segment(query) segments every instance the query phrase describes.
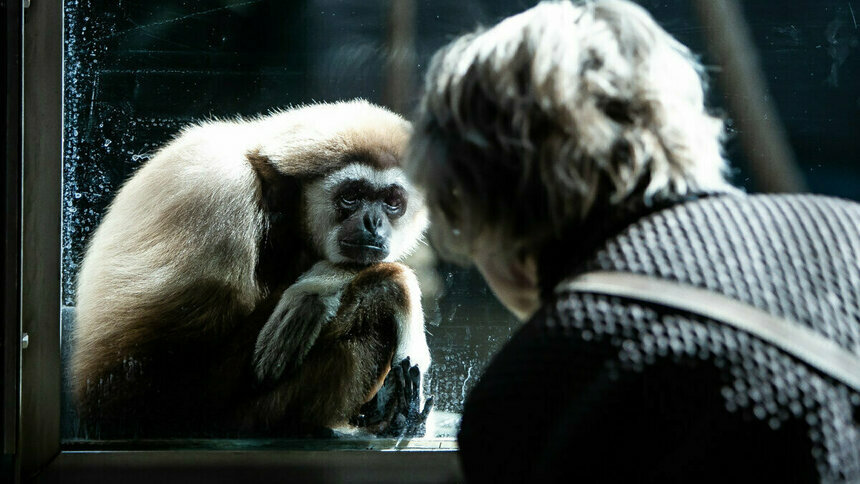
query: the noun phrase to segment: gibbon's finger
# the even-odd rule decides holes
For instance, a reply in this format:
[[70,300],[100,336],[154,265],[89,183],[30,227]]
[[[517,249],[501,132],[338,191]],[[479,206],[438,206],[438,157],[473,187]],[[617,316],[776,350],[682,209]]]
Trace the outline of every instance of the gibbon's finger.
[[395,395],[396,399],[396,405],[398,409],[402,409],[406,408],[407,403],[406,394],[406,386],[405,377],[402,365],[396,368],[395,376],[396,380],[396,387],[398,390]]
[[420,373],[421,375],[420,368],[416,365],[409,368],[409,375],[414,383],[418,383],[420,380]]
[[400,367],[402,372],[406,375],[408,374],[411,364],[410,358],[406,356],[406,358],[402,360],[399,364]]
[[410,405],[418,391],[411,376],[410,368],[412,367],[410,358],[406,357],[400,364],[404,378],[404,397],[406,405]]
[[426,422],[428,416],[434,405],[434,397],[430,396],[425,400],[424,407],[420,415],[420,419],[422,422]]
[[428,416],[434,405],[434,400],[432,396],[427,398],[424,404],[424,409],[418,414],[416,405],[416,411],[409,414],[407,427],[403,432],[403,436],[414,437],[423,437],[426,433],[426,421]]
[[421,424],[425,423],[428,416],[434,405],[434,400],[432,396],[424,400],[424,406],[422,410],[417,403],[414,411],[410,413],[410,417],[416,424],[421,423]]
[[[405,359],[401,364],[401,371],[403,374],[403,392],[404,404],[409,405],[413,398],[414,390],[411,378],[409,376],[409,370],[404,363],[408,364]],[[404,407],[405,412],[407,407]]]
[[426,431],[426,421],[434,405],[434,400],[432,396],[426,399],[422,408],[420,398],[420,368],[410,365],[409,359],[405,359],[399,363],[393,366],[383,386],[384,390],[379,393],[375,398],[379,398],[383,401],[384,407],[383,411],[376,414],[376,418],[368,413],[364,414],[364,422],[368,425],[374,427],[374,432],[381,436],[403,436],[414,437],[423,436]]
[[408,378],[407,378],[410,382],[412,389],[412,397],[411,401],[417,410],[420,404],[421,374],[419,367],[416,365],[410,368],[408,374]]

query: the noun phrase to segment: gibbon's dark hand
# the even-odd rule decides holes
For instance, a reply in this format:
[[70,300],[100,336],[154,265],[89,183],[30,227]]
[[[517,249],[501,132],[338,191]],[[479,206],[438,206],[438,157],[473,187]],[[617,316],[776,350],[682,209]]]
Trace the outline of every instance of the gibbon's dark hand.
[[412,366],[408,357],[399,363],[392,362],[392,368],[377,395],[361,408],[361,414],[356,421],[357,425],[364,427],[380,436],[387,437],[422,437],[426,431],[426,420],[433,405],[433,397],[427,397],[421,409],[421,376],[419,366]]

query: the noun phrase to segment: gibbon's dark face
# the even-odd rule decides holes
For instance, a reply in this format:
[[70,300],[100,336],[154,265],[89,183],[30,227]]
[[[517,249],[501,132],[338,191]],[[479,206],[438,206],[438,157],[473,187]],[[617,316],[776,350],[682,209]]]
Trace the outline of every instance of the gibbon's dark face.
[[332,201],[333,209],[337,212],[336,219],[340,227],[338,231],[338,246],[342,255],[356,263],[367,264],[383,261],[390,254],[392,229],[392,224],[405,213],[408,202],[408,195],[405,189],[397,183],[379,187],[364,179],[348,179],[336,187]]
[[399,260],[413,250],[421,240],[427,224],[426,208],[419,192],[413,188],[399,167],[378,168],[362,163],[353,163],[322,178],[309,186],[307,192],[308,217],[306,224],[318,249],[323,253],[326,259],[336,263],[352,263],[366,265],[378,262],[389,262]]

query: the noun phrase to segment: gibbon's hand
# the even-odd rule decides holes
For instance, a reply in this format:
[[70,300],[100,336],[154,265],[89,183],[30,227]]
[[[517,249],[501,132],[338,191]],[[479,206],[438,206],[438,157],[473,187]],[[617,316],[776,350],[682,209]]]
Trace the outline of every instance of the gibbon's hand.
[[300,366],[319,335],[323,325],[333,317],[339,305],[342,287],[348,282],[350,274],[336,268],[326,261],[321,261],[316,264],[295,283],[285,290],[271,315],[257,337],[253,357],[253,369],[259,383],[272,384],[282,377]]
[[302,294],[291,298],[283,297],[258,335],[253,357],[253,366],[258,382],[266,384],[273,384],[282,377],[301,365],[302,361],[319,335],[326,313],[326,305],[317,294]]
[[267,322],[258,335],[253,356],[253,369],[259,383],[272,384],[302,365],[303,360],[316,341],[325,322],[330,320],[339,301],[339,294],[325,295],[287,290],[284,294]]
[[412,366],[408,356],[398,364],[392,363],[392,367],[382,387],[374,398],[361,407],[361,413],[354,423],[384,437],[420,437],[424,435],[426,430],[426,420],[433,406],[433,397],[428,397],[421,408],[421,374],[418,366]]

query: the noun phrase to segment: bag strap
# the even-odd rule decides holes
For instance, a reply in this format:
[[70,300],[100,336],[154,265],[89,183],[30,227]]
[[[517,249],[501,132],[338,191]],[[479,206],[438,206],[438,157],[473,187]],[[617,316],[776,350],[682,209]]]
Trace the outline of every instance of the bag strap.
[[860,393],[860,358],[807,327],[791,320],[774,316],[751,305],[712,291],[672,281],[647,276],[621,272],[598,271],[584,274],[562,282],[555,289],[556,293],[571,291],[622,297],[684,311],[705,317],[749,333],[783,350],[852,388]]

